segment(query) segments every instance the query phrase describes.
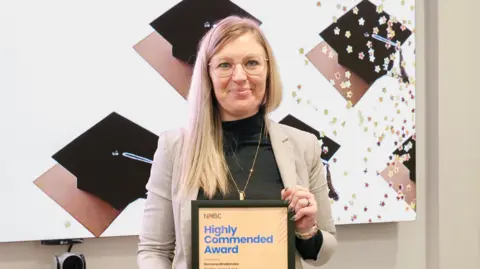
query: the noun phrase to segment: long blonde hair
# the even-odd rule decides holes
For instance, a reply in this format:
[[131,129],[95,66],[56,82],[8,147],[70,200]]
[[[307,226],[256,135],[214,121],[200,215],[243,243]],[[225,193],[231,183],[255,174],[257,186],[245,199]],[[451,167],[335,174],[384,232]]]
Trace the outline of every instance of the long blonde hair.
[[215,104],[215,97],[211,80],[208,69],[208,64],[211,58],[227,43],[246,33],[253,33],[259,43],[264,47],[268,60],[268,71],[264,106],[266,127],[268,131],[268,114],[279,106],[282,98],[282,87],[272,50],[263,33],[255,21],[250,19],[236,16],[230,16],[220,21],[206,33],[200,42],[198,52],[193,71],[188,97],[189,116],[185,129],[183,145],[181,157],[182,161],[182,168],[180,178],[181,189],[186,193],[196,188],[203,188],[205,194],[210,198],[214,196],[218,190],[225,196],[228,192],[228,168],[224,157],[222,137],[222,129],[221,120]]

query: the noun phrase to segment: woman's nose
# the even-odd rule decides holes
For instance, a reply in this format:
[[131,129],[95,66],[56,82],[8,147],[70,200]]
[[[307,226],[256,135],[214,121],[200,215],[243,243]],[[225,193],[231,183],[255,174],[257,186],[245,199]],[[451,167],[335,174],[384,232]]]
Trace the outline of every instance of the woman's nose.
[[237,64],[234,68],[232,76],[232,79],[235,81],[239,81],[246,80],[247,76],[245,70],[244,70],[242,65],[241,64]]

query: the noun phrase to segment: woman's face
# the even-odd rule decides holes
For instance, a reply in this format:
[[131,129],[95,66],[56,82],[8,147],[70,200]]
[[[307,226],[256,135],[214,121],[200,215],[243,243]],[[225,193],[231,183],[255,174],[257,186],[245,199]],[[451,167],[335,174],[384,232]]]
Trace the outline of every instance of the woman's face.
[[235,120],[245,118],[253,115],[258,112],[259,107],[263,101],[265,97],[268,68],[265,50],[256,40],[253,34],[247,33],[225,45],[217,54],[213,56],[210,62],[209,70],[213,84],[215,96],[219,104],[220,113],[222,120],[227,121]]

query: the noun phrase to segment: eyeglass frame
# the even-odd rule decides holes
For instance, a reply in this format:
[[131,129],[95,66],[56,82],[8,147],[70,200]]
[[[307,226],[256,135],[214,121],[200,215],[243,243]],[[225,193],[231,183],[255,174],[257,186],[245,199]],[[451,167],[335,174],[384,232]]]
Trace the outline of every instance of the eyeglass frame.
[[[230,74],[225,76],[218,76],[222,78],[228,77],[233,75],[234,71],[239,63],[239,61],[233,61],[233,65],[234,65]],[[268,62],[269,60],[268,58],[260,54],[252,53],[244,57],[243,58],[241,61],[242,61],[246,58],[252,55],[256,55],[260,56],[263,60],[264,62]],[[265,69],[265,68],[260,71],[259,73],[253,74],[249,73],[242,64],[242,68],[245,72],[246,73],[253,76],[261,74]],[[212,62],[210,61],[208,64],[208,66],[212,66]],[[219,75],[214,71],[212,72],[217,75]],[[268,68],[268,65],[265,66]]]

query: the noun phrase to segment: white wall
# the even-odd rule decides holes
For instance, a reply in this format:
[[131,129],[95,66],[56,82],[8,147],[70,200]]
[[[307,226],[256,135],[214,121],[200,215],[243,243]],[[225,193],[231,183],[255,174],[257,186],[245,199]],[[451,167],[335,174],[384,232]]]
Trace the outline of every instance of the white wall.
[[[480,97],[477,81],[480,59],[474,52],[478,21],[475,12],[480,9],[478,0],[423,0],[417,2],[417,38],[418,102],[417,107],[418,169],[420,179],[417,186],[418,202],[418,220],[411,223],[355,225],[338,227],[340,243],[339,252],[325,269],[450,269],[457,267],[464,269],[480,269],[480,211],[478,207],[480,200],[480,171],[477,167],[479,158],[475,151],[480,149],[480,143],[476,136],[480,133],[480,120],[476,105]],[[73,249],[87,255],[89,268],[136,268],[135,255],[137,238],[133,237],[91,239]],[[0,244],[0,269],[44,269],[51,268],[51,255],[66,250],[61,247],[44,247],[35,242]]]

